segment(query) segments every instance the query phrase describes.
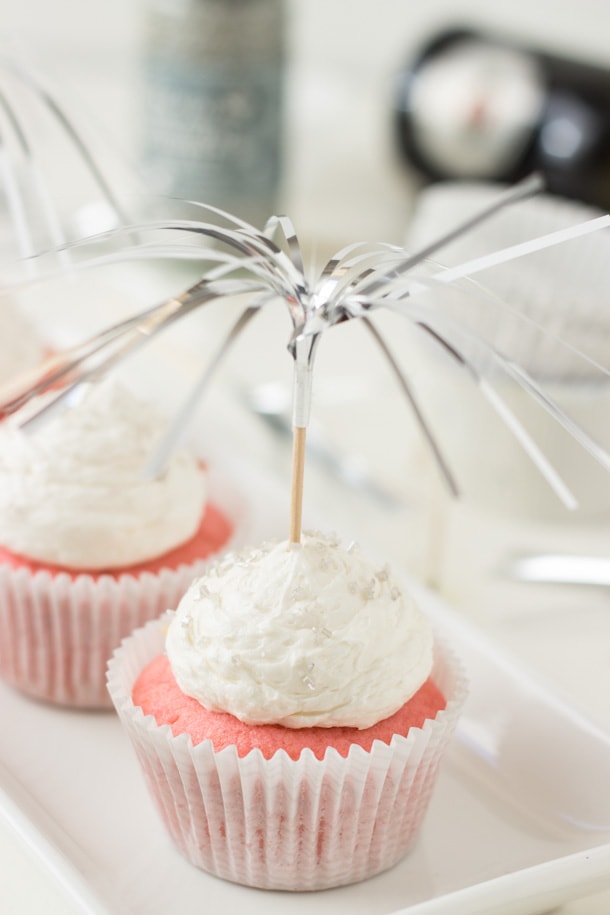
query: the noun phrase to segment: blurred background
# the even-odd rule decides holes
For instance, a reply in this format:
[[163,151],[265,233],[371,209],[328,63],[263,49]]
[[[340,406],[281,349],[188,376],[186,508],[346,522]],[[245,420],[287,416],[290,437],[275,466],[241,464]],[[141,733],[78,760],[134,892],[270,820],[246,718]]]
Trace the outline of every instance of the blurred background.
[[[415,176],[402,159],[396,140],[393,110],[396,103],[396,81],[426,43],[449,28],[467,26],[512,42],[603,67],[610,64],[606,40],[610,11],[604,0],[572,0],[494,4],[466,0],[458,5],[450,0],[431,0],[424,4],[405,3],[400,0],[336,0],[331,4],[318,0],[286,0],[275,5],[285,11],[283,87],[285,91],[280,207],[291,214],[305,244],[315,246],[321,257],[353,239],[370,238],[402,242],[412,204]],[[206,67],[205,50],[215,3],[204,0],[130,0],[107,0],[102,7],[87,2],[26,0],[5,5],[1,25],[3,49],[34,65],[51,80],[73,112],[83,111],[88,122],[97,122],[109,145],[136,170],[140,168],[144,97],[143,74],[158,46],[183,45],[182,60],[174,59],[169,89],[177,89],[182,66]],[[281,38],[268,34],[266,52],[271,55]],[[265,13],[263,0],[253,0],[250,5]]]
[[[547,178],[547,194],[488,231],[486,227],[441,256],[449,264],[603,213],[610,207],[610,7],[605,0],[516,0],[509,4],[443,0],[414,4],[396,0],[148,0],[107,0],[101,5],[72,0],[23,0],[4,9],[1,26],[3,51],[33,71],[57,96],[120,194],[145,193],[189,197],[224,206],[260,225],[273,211],[290,214],[312,270],[345,245],[364,240],[416,246],[435,237],[503,186],[536,169]],[[509,619],[508,640],[526,624],[545,626],[546,608],[565,608],[566,629],[556,628],[558,656],[571,651],[574,590],[525,590],[503,564],[517,553],[584,553],[604,557],[610,548],[610,476],[510,386],[503,392],[552,460],[558,460],[582,505],[571,513],[556,501],[469,380],[398,330],[419,396],[465,487],[462,501],[449,499],[388,369],[350,325],[322,347],[313,406],[321,434],[320,462],[307,468],[320,507],[336,527],[358,525],[390,555],[476,618],[502,626]],[[539,334],[549,323],[592,360],[604,359],[610,326],[606,315],[608,235],[481,279],[493,292],[536,319],[534,325],[514,323],[507,312],[492,311],[484,292],[470,297],[470,320],[479,331],[484,310],[491,342],[533,373],[574,419],[610,448],[606,420],[610,397],[605,370],[596,363],[589,376],[573,369]],[[271,312],[234,351],[220,380],[229,396],[216,407],[222,420],[264,385],[275,384],[272,423],[289,387],[291,366],[285,351],[287,327]],[[97,283],[35,306],[33,314],[53,325],[56,343],[72,342],[133,306],[139,296]],[[174,340],[173,379],[185,389],[222,315]],[[76,173],[43,127],[36,140],[42,166],[56,158],[59,197],[75,189]],[[82,197],[70,213],[76,235],[107,228],[109,213]],[[176,275],[139,278],[140,302],[175,291]],[[251,401],[239,421],[254,441],[258,420],[270,407]],[[285,474],[286,454],[275,442],[259,455],[270,469]],[[161,399],[171,391],[154,370],[140,375]],[[605,592],[587,589],[587,604],[605,614]]]

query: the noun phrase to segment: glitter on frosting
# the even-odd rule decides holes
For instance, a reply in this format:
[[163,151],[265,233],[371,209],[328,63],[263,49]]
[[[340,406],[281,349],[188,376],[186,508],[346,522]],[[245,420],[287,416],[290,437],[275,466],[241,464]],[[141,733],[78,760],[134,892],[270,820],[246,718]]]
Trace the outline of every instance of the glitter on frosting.
[[412,598],[393,580],[386,566],[379,569],[362,557],[358,549],[345,549],[337,539],[308,531],[299,547],[291,549],[285,541],[270,543],[252,551],[224,557],[200,580],[195,581],[180,603],[168,629],[166,647],[173,673],[182,690],[209,710],[227,712],[248,724],[274,723],[293,728],[316,726],[367,728],[397,711],[419,688],[432,670],[432,629]]

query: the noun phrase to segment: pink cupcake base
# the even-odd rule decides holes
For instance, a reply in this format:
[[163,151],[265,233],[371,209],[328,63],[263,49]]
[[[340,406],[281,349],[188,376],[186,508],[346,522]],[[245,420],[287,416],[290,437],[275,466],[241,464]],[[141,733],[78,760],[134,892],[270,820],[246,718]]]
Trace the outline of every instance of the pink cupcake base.
[[355,744],[344,757],[331,747],[320,760],[307,748],[296,761],[280,750],[267,760],[257,748],[241,758],[234,746],[216,752],[208,739],[194,746],[187,733],[175,737],[168,725],[160,726],[131,701],[133,686],[142,669],[163,650],[164,622],[148,624],[125,640],[109,664],[108,682],[110,695],[139,759],[150,794],[176,847],[192,864],[218,877],[255,887],[292,891],[317,890],[359,881],[390,868],[406,855],[417,837],[435,783],[442,754],[455,726],[466,692],[464,673],[449,651],[438,645],[432,678],[445,697],[447,706],[420,728],[411,728],[407,736],[394,735],[389,744],[376,740],[368,751]]

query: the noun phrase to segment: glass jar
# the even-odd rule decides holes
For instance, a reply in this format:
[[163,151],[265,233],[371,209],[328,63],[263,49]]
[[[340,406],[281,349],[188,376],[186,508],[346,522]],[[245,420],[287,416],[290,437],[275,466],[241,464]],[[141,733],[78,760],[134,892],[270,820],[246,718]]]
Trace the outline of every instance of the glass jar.
[[226,210],[259,226],[276,210],[282,167],[283,101],[285,25],[284,0],[149,0],[145,14],[142,66],[142,164],[145,179],[153,192],[207,203]]

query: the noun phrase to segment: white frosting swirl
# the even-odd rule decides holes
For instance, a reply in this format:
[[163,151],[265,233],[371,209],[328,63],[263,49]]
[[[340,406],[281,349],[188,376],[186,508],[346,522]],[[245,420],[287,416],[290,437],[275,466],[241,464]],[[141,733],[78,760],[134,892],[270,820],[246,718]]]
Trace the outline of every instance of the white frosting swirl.
[[35,560],[74,569],[120,568],[157,557],[188,540],[198,528],[206,501],[206,476],[195,456],[183,448],[175,451],[165,472],[154,480],[145,479],[142,472],[167,423],[161,414],[113,380],[92,387],[78,405],[68,408],[31,433],[17,429],[17,418],[0,424],[0,541],[7,549]]
[[181,690],[211,710],[228,712],[248,724],[277,723],[291,728],[345,726],[367,728],[397,711],[421,686],[431,671],[433,639],[430,625],[410,596],[392,579],[387,568],[378,568],[361,557],[358,547],[343,548],[336,539],[308,532],[298,548],[281,541],[221,561],[188,589],[168,627],[166,649],[175,678]]

